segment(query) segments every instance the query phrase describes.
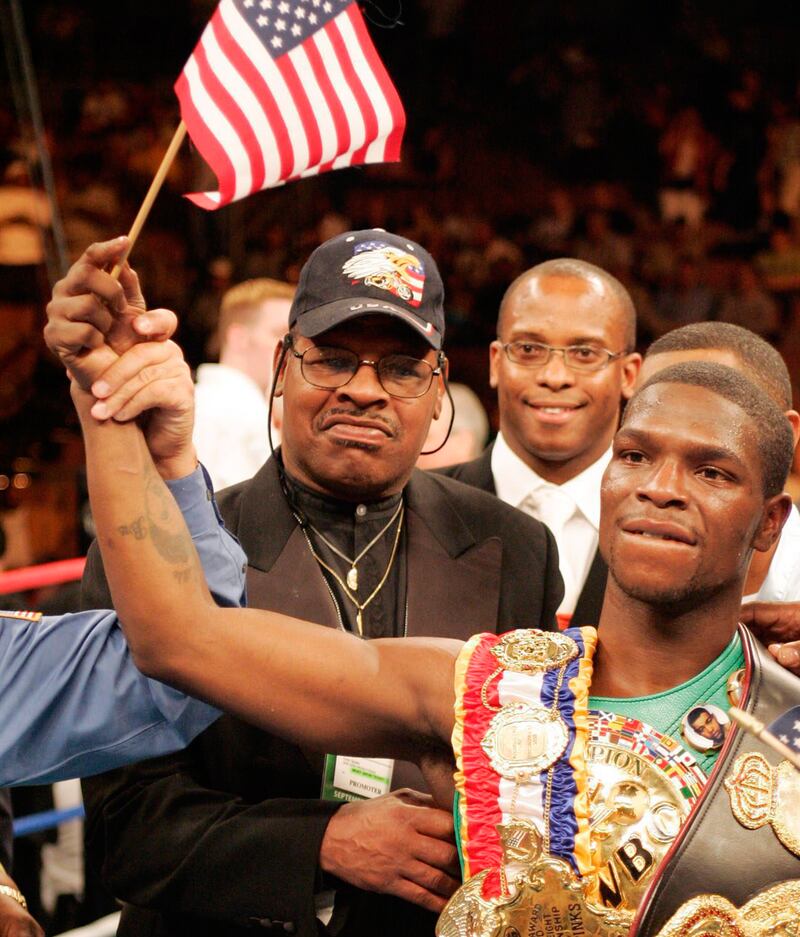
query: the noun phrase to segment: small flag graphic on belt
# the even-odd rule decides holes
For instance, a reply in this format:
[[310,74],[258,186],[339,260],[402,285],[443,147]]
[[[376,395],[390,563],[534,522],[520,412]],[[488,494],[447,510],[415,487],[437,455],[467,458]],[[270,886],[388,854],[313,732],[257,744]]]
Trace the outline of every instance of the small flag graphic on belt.
[[373,46],[356,0],[221,0],[175,86],[184,123],[193,142],[218,177],[219,191],[189,194],[189,198],[203,208],[214,209],[286,181],[357,164],[398,161],[406,117],[398,95]]

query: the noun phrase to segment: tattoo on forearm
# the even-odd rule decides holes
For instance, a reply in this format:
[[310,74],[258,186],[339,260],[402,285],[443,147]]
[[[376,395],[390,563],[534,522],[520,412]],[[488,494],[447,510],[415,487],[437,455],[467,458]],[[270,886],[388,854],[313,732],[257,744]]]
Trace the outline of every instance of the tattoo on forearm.
[[128,525],[122,525],[117,528],[118,533],[123,536],[131,535],[137,540],[143,540],[147,535],[147,531],[144,522],[144,517],[141,515]]
[[180,518],[178,508],[154,467],[150,466],[144,470],[144,513],[128,523],[117,527],[117,532],[122,536],[131,536],[136,540],[150,539],[161,558],[176,569],[171,572],[177,582],[188,582],[192,577],[195,565],[195,556],[191,537]]
[[178,524],[178,530],[170,530],[169,526],[175,526],[177,508],[171,496],[160,477],[155,471],[151,469],[145,479],[145,492],[146,520],[151,540],[162,558],[172,565],[189,565],[192,554],[192,546],[190,538],[183,524]]

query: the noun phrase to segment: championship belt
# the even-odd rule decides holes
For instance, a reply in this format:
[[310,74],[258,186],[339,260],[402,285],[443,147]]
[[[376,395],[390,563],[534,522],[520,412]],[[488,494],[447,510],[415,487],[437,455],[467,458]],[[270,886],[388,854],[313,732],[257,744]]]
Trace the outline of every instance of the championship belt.
[[534,935],[621,937],[627,934],[632,914],[603,906],[600,899],[600,879],[590,840],[590,795],[585,757],[589,735],[588,693],[596,633],[591,627],[557,633],[523,629],[501,636],[478,634],[465,645],[456,664],[456,717],[452,743],[456,757],[457,818],[466,881],[444,909],[437,926],[438,937],[516,937]]
[[[553,634],[531,631],[475,636],[463,650],[456,667],[456,723],[452,740],[457,760],[458,823],[466,881],[445,908],[436,931],[443,937],[800,937],[800,774],[757,740],[732,727],[708,783],[693,757],[679,742],[634,719],[607,712],[587,713],[594,631],[587,628]],[[766,723],[800,701],[800,681],[778,666],[742,628],[746,668],[739,705]]]
[[604,905],[627,911],[632,917],[691,810],[700,797],[706,782],[706,776],[693,757],[677,740],[636,719],[611,712],[590,712],[590,739],[587,749],[588,786],[590,797],[590,831],[594,862],[599,871],[600,896]]
[[521,630],[502,637],[483,635],[473,638],[463,651],[456,668],[456,724],[453,741],[457,762],[458,818],[466,882],[444,910],[437,932],[441,937],[516,937],[520,935],[621,937],[628,934],[636,908],[707,780],[692,755],[675,740],[637,720],[607,712],[588,713],[588,692],[596,633],[586,627],[557,634]]
[[[641,903],[632,932],[637,937],[798,937],[800,933],[800,774],[756,738],[732,726],[698,805],[682,828]],[[744,627],[739,627],[747,667],[739,706],[766,724],[800,702],[800,681],[777,664]]]

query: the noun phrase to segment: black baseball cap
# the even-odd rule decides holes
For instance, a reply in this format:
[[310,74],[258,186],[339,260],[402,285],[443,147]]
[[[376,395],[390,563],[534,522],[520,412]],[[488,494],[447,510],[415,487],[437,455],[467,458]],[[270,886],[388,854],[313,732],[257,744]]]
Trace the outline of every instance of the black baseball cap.
[[289,316],[289,328],[296,325],[303,336],[313,338],[348,320],[367,315],[387,315],[400,319],[422,335],[438,351],[442,346],[445,328],[443,284],[437,267],[431,255],[415,242],[379,228],[338,234],[315,249],[302,269]]

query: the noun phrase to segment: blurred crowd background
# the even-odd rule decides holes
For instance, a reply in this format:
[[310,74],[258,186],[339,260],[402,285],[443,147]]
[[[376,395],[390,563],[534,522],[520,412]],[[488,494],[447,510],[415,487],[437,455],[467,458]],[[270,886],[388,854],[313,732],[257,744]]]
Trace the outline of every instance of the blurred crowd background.
[[[409,116],[402,163],[340,172],[260,194],[210,215],[186,202],[182,193],[216,186],[187,142],[132,255],[150,304],[179,312],[181,342],[193,367],[216,358],[215,329],[220,298],[233,283],[256,276],[295,281],[305,257],[317,244],[341,230],[378,226],[401,232],[425,245],[437,259],[445,281],[451,377],[475,390],[495,424],[495,403],[487,379],[487,345],[493,338],[499,300],[513,277],[542,259],[571,254],[604,267],[628,285],[639,311],[641,348],[672,327],[709,318],[742,324],[765,336],[784,354],[794,378],[800,375],[800,75],[797,68],[798,9],[782,3],[681,2],[644,4],[630,0],[515,0],[486,6],[471,0],[366,0],[363,5],[376,44],[399,90]],[[82,484],[82,450],[63,374],[49,359],[41,338],[45,307],[58,265],[58,231],[63,231],[63,262],[73,260],[89,244],[127,231],[180,117],[171,87],[214,7],[214,0],[117,0],[26,0],[21,9],[54,177],[55,201],[45,197],[32,124],[15,106],[24,89],[11,21],[12,0],[0,0],[6,47],[6,80],[0,83],[0,570],[83,554],[92,531]],[[50,872],[50,895],[38,895],[39,841],[19,846],[16,872],[38,916],[55,927],[91,918],[93,909],[79,908],[68,873]],[[35,596],[37,606],[61,612],[75,606],[76,590]],[[80,833],[72,833],[71,854],[80,857]],[[17,804],[18,813],[35,809],[35,802]]]

